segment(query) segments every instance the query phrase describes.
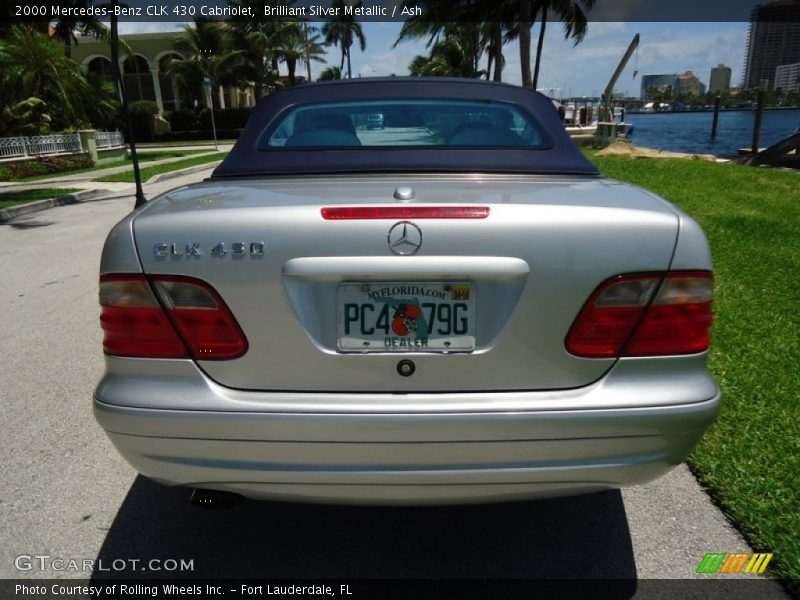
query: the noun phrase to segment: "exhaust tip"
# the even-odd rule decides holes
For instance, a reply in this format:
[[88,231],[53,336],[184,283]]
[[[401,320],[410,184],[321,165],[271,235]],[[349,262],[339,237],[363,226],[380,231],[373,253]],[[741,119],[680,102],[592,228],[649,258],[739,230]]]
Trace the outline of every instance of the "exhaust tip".
[[189,499],[189,503],[193,505],[209,509],[218,510],[229,510],[234,508],[240,504],[244,498],[240,495],[235,493],[223,491],[198,488],[194,488]]

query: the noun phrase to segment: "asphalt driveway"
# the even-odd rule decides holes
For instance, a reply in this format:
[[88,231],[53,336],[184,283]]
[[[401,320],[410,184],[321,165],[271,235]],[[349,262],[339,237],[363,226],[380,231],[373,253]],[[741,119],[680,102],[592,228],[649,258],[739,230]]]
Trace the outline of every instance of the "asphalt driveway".
[[[96,298],[99,257],[106,232],[133,207],[132,197],[55,208],[0,226],[2,354],[0,375],[0,577],[85,577],[84,572],[17,571],[14,558],[25,553],[67,558],[193,559],[196,577],[467,578],[498,577],[691,578],[706,552],[750,551],[748,545],[709,500],[684,465],[649,486],[570,499],[501,505],[424,508],[362,508],[247,502],[228,512],[207,511],[187,504],[187,490],[165,489],[137,475],[117,454],[91,416],[91,394],[103,368]],[[175,179],[150,187],[147,194],[186,183]],[[770,597],[785,597],[777,585]],[[121,574],[136,576],[135,569]]]

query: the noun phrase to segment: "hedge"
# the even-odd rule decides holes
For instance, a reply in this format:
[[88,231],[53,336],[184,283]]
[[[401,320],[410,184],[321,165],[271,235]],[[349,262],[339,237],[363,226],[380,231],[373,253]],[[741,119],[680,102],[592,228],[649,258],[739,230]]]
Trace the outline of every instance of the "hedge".
[[93,167],[94,163],[88,155],[77,155],[68,157],[48,156],[11,164],[0,167],[0,181],[10,181],[23,179],[31,177],[71,171]]
[[172,132],[188,131],[198,129],[198,115],[196,111],[192,110],[177,110],[171,113],[166,113],[165,118],[169,121]]
[[139,100],[131,103],[129,107],[129,112],[135,141],[140,142],[150,142],[155,140],[153,117],[159,113],[158,105],[154,102],[149,100]]

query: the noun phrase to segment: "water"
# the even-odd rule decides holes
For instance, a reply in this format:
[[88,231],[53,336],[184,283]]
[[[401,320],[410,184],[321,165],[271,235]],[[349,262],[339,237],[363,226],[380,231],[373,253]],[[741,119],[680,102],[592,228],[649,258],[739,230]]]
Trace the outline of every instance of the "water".
[[[755,111],[720,111],[716,142],[710,139],[713,112],[681,113],[626,114],[626,121],[635,126],[631,140],[638,146],[690,153],[700,153],[722,155],[736,154],[739,148],[751,148]],[[796,110],[767,110],[763,112],[762,130],[760,146],[767,147],[790,135],[796,128],[800,127],[800,109]]]

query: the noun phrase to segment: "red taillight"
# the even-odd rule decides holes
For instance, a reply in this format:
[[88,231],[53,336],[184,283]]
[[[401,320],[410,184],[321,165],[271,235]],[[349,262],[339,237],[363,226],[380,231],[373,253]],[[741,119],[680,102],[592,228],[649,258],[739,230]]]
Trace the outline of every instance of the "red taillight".
[[614,277],[600,285],[584,306],[569,332],[565,344],[568,351],[577,356],[588,358],[614,358],[620,356],[647,356],[689,354],[703,351],[709,347],[713,290],[712,273],[705,271],[634,274]]
[[190,278],[174,276],[157,276],[152,278],[154,285],[162,300],[179,333],[184,340],[193,358],[200,360],[220,360],[236,358],[244,354],[247,349],[247,341],[233,315],[214,289],[204,282]]
[[634,274],[614,277],[601,284],[587,301],[574,323],[567,337],[566,347],[569,352],[577,356],[589,358],[609,358],[619,356],[646,308],[663,275],[657,274]]
[[344,207],[322,208],[321,213],[323,218],[327,220],[359,220],[382,219],[483,219],[488,217],[490,211],[489,207],[483,206],[400,206],[378,207],[362,206],[364,207]]
[[710,343],[710,330],[712,322],[713,280],[711,272],[679,272],[668,274],[644,319],[637,329],[634,337],[624,351],[624,356],[646,356],[696,353],[706,350]]
[[103,345],[105,352],[115,355],[138,357],[171,358],[185,358],[189,356],[183,343],[175,331],[163,309],[154,296],[146,279],[140,275],[107,275],[100,278],[100,297],[101,311],[100,320],[104,335]]
[[[106,353],[124,356],[158,358],[194,358],[200,360],[220,360],[236,358],[247,351],[247,341],[238,324],[218,294],[206,283],[195,279],[173,276],[155,276],[148,279],[141,275],[107,275],[100,278],[101,325],[105,333],[103,345]],[[158,294],[160,302],[152,292],[151,282]]]

